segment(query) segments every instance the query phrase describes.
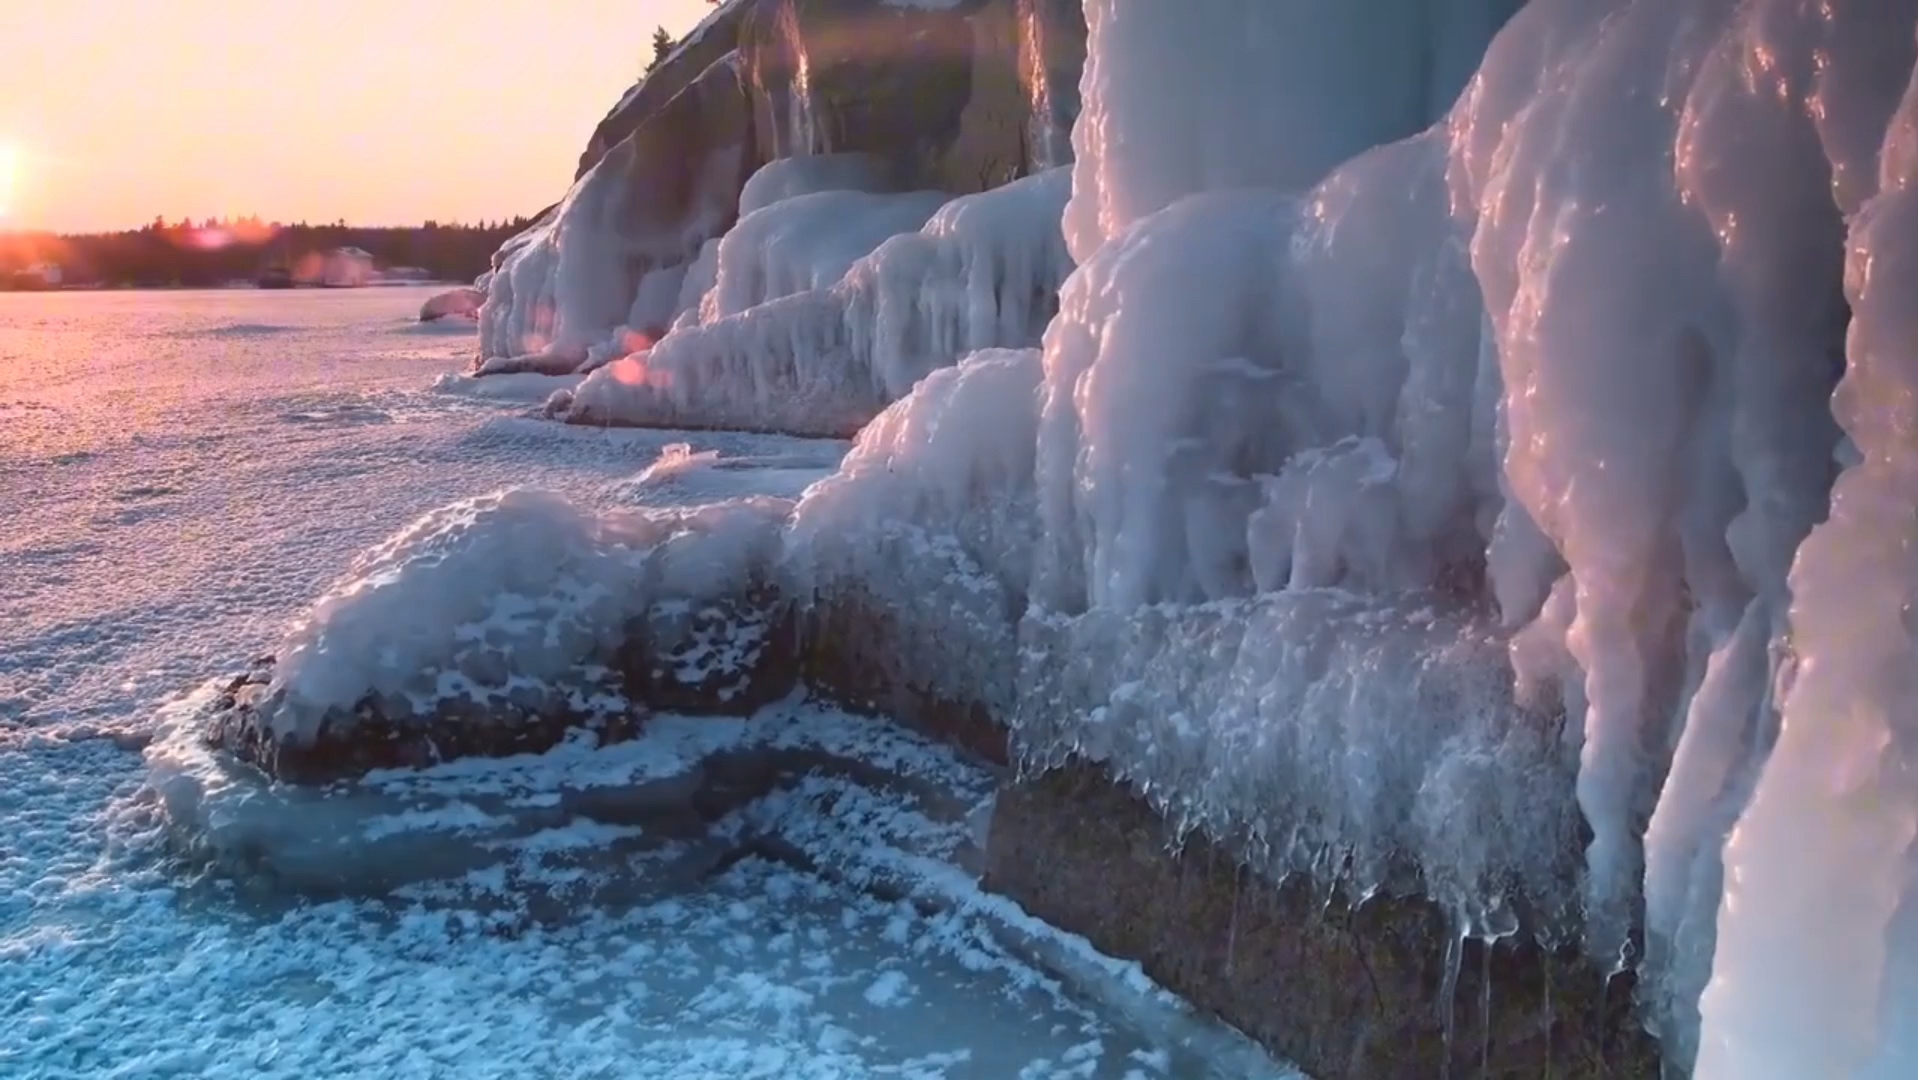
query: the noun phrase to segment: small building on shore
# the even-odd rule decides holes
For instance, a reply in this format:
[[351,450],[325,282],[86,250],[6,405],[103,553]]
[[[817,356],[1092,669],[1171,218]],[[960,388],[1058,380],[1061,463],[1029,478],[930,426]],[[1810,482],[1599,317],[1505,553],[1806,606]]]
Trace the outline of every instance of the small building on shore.
[[8,275],[0,275],[6,279],[0,285],[12,290],[31,291],[60,288],[64,284],[65,274],[63,267],[55,263],[37,262],[28,265]]
[[368,285],[374,278],[374,261],[371,254],[357,247],[347,246],[334,249],[325,255],[321,275],[321,284],[327,288],[362,287]]

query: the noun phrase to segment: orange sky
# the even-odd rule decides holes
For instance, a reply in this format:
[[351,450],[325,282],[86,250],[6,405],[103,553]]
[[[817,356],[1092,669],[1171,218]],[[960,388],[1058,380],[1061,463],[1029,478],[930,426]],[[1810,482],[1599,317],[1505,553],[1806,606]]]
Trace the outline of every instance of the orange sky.
[[591,129],[642,69],[656,24],[681,33],[711,10],[705,0],[0,0],[0,160],[19,158],[12,184],[0,167],[0,228],[50,228],[66,231],[131,227],[153,219],[256,213],[269,219],[391,224],[496,218],[537,211],[562,194]]

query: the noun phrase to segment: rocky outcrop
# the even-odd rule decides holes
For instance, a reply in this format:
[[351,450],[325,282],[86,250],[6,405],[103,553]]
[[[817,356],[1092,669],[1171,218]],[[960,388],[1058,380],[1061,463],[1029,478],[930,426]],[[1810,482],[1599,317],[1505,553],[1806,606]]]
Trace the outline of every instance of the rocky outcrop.
[[1015,7],[1019,26],[1020,78],[1029,106],[1027,156],[1033,168],[1048,168],[1068,163],[1072,159],[1071,130],[1080,108],[1079,81],[1087,56],[1087,26],[1081,0],[1017,0]]
[[[723,59],[735,57],[750,95],[753,167],[779,158],[867,152],[891,162],[899,190],[934,189],[957,195],[983,191],[1066,160],[1069,129],[1077,110],[1077,83],[1085,55],[1086,26],[1078,0],[961,0],[945,5],[894,4],[879,0],[731,0],[703,22],[600,122],[581,158],[580,177],[612,149],[673,108],[673,101]],[[707,141],[723,141],[738,130],[730,125]]]
[[1439,906],[1421,898],[1379,895],[1353,907],[1329,897],[1300,874],[1278,885],[1245,869],[1238,859],[1198,834],[1179,840],[1158,814],[1095,767],[1076,763],[1004,787],[997,797],[987,853],[986,884],[1049,922],[1081,933],[1103,952],[1139,960],[1148,975],[1324,1080],[1423,1080],[1444,1075],[1575,1080],[1659,1077],[1658,1048],[1634,1015],[1631,976],[1608,978],[1573,948],[1549,949],[1522,935],[1491,943],[1460,939]]
[[381,769],[425,767],[466,757],[498,757],[547,751],[579,733],[590,733],[601,745],[636,738],[654,713],[745,715],[792,692],[800,678],[791,607],[770,587],[757,586],[740,595],[704,601],[660,600],[627,624],[625,638],[608,666],[584,663],[562,680],[539,682],[505,671],[505,686],[477,686],[460,679],[442,680],[447,689],[436,697],[368,693],[350,707],[331,710],[305,735],[276,720],[285,690],[276,684],[274,658],[263,658],[228,683],[208,714],[205,741],[283,782],[320,785]]
[[655,710],[702,714],[747,714],[790,693],[798,681],[794,616],[774,585],[759,582],[741,595],[704,603],[677,601],[655,604],[644,617],[631,624],[617,664],[629,693]]
[[634,302],[650,279],[667,283],[667,308],[677,292],[677,279],[707,241],[722,235],[737,219],[740,191],[760,163],[753,152],[751,97],[735,53],[729,52],[683,83],[677,93],[654,109],[623,114],[635,124],[619,142],[604,152],[560,204],[496,252],[481,321],[480,373],[569,372],[587,359],[587,350],[632,316]]
[[[740,25],[740,50],[754,85],[759,151],[764,160],[821,153],[869,152],[893,161],[901,188],[931,188],[958,194],[987,190],[1055,162],[1056,146],[1039,145],[1060,128],[1058,111],[1071,99],[1055,91],[1059,82],[1075,81],[1084,50],[1083,23],[1077,5],[1035,0],[964,0],[946,7],[885,4],[876,0],[758,0]],[[1074,18],[1077,22],[1077,61],[1073,58]]]
[[803,635],[799,660],[806,682],[815,691],[847,708],[884,717],[999,766],[1011,763],[1007,717],[997,715],[984,698],[992,688],[974,687],[976,693],[958,694],[929,680],[903,676],[895,645],[921,628],[902,625],[908,621],[893,607],[867,591],[843,582],[843,588],[828,596],[816,596],[800,616]]
[[[1078,0],[959,0],[949,5],[890,4],[880,0],[730,0],[700,24],[600,121],[582,154],[575,179],[581,178],[615,147],[676,108],[674,100],[727,58],[736,58],[749,90],[754,167],[779,158],[832,153],[870,152],[894,162],[900,189],[929,188],[960,194],[982,191],[1066,160],[1086,46],[1085,20]],[[699,142],[723,142],[738,132],[738,123],[729,122],[710,136],[679,144],[682,152]]]
[[623,695],[613,672],[583,672],[578,686],[566,690],[526,687],[500,695],[456,693],[428,703],[397,696],[368,694],[349,708],[328,712],[311,738],[298,738],[272,721],[279,691],[273,680],[274,661],[269,656],[229,682],[209,713],[205,741],[281,781],[296,784],[322,784],[379,769],[424,767],[464,757],[498,757],[549,750],[575,731],[590,731],[602,742],[623,741],[639,733],[646,712]]
[[476,317],[485,297],[485,290],[475,287],[460,287],[436,294],[423,303],[417,320],[421,322],[431,322],[450,316],[463,316],[470,319]]
[[890,190],[975,194],[1060,163],[1069,155],[1069,132],[1086,34],[1078,4],[1069,0],[960,0],[948,5],[893,4],[878,0],[731,0],[702,23],[600,122],[582,156],[575,185],[565,200],[496,254],[482,326],[479,372],[566,372],[632,351],[619,329],[670,325],[685,303],[701,249],[733,226],[745,177],[774,160],[825,155],[868,155],[882,164]]
[[732,0],[716,9],[625,94],[595,128],[579,161],[574,180],[584,176],[612,148],[627,138],[652,116],[658,114],[695,80],[737,48],[740,24],[753,6],[750,0]]

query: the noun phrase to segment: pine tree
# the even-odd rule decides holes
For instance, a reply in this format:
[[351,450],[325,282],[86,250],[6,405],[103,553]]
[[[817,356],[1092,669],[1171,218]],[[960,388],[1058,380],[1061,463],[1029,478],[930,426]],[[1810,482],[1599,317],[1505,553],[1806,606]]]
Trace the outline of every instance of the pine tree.
[[649,74],[670,53],[675,44],[673,37],[663,26],[658,26],[652,38],[653,56],[646,66],[645,71]]

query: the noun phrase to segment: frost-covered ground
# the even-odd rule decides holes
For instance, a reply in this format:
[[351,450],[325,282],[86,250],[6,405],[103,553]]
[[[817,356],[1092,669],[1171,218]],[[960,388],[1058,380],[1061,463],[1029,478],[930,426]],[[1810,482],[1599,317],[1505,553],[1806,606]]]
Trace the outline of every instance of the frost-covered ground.
[[[736,493],[750,469],[714,474],[710,485],[677,466],[635,482],[670,443],[767,462],[766,491],[786,492],[841,446],[775,438],[565,428],[522,415],[559,383],[538,376],[487,380],[481,394],[451,375],[472,351],[471,327],[418,327],[407,320],[430,289],[350,292],[0,295],[0,848],[0,1075],[19,1076],[1153,1077],[1204,1073],[1190,1054],[1159,1047],[996,946],[975,904],[933,914],[873,898],[762,858],[747,858],[690,891],[526,914],[580,874],[579,858],[619,839],[588,826],[547,832],[502,853],[499,866],[377,900],[307,900],[191,873],[166,855],[139,751],[164,704],[270,647],[286,624],[363,550],[433,506],[510,484],[540,484],[594,504],[687,499]],[[803,791],[765,813],[805,813]]]

